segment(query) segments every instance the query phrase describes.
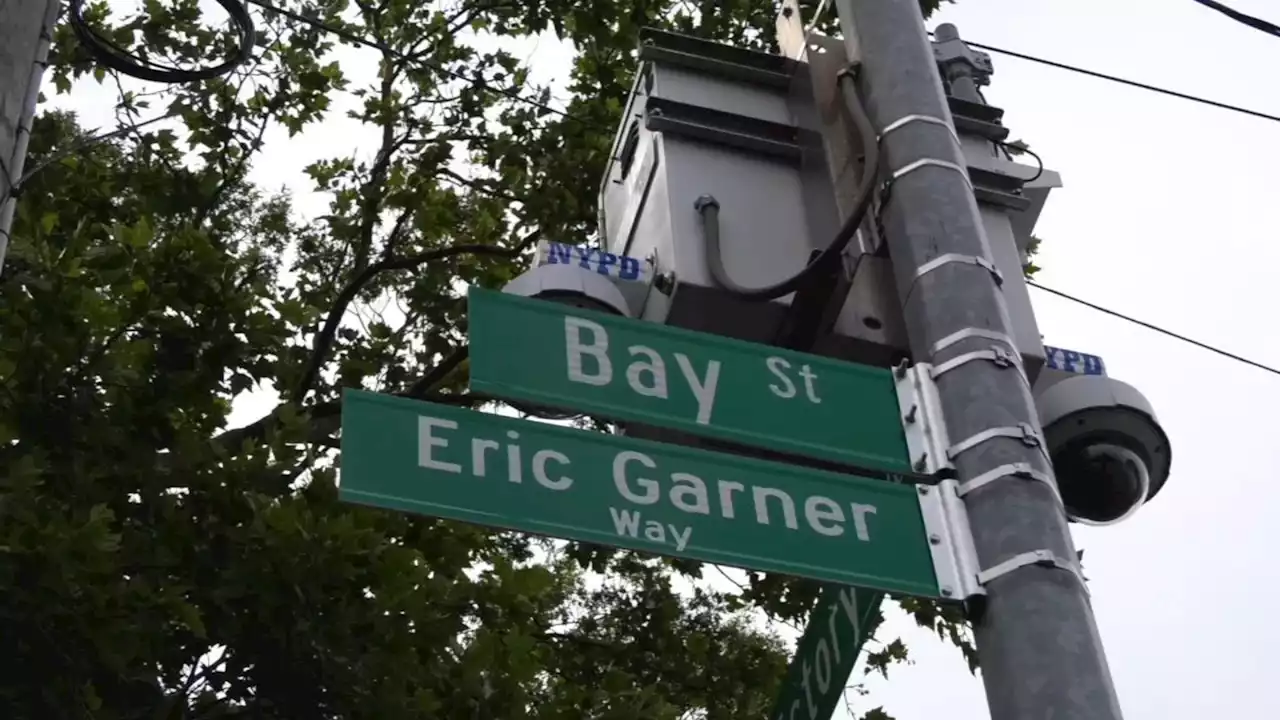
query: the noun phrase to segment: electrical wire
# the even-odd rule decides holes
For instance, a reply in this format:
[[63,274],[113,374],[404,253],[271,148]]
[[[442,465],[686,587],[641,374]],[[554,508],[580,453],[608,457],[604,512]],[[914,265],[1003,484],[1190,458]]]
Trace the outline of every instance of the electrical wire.
[[1201,5],[1217,11],[1242,24],[1275,37],[1280,37],[1280,27],[1264,20],[1244,13],[1212,0],[1192,0]]
[[1213,100],[1107,74],[1010,50],[965,40],[966,45],[984,50],[1104,80],[1200,104],[1275,122],[1280,122],[1280,116]]
[[84,16],[84,0],[69,0],[69,23],[77,37],[99,64],[134,78],[165,83],[184,83],[210,79],[230,73],[249,59],[256,42],[256,34],[252,19],[245,5],[237,0],[215,0],[228,13],[238,36],[239,44],[235,54],[216,66],[191,70],[162,65],[140,57],[133,52],[119,46],[90,27]]
[[1061,291],[1047,287],[1028,279],[1027,284],[1040,290],[1068,300],[1110,316],[1118,318],[1222,356],[1251,366],[1273,374],[1280,375],[1280,369],[1275,368],[1166,329],[1082,299]]
[[129,123],[110,131],[106,131],[91,135],[78,143],[49,156],[39,164],[23,174],[20,180],[13,185],[12,193],[17,194],[25,183],[29,182],[34,176],[51,165],[101,143],[168,119],[175,117],[180,113],[176,110],[172,110],[161,115],[136,123]]
[[839,80],[844,109],[861,138],[865,153],[865,160],[860,185],[857,191],[854,208],[830,244],[804,268],[788,279],[766,287],[750,288],[739,285],[730,278],[724,266],[720,235],[719,204],[714,197],[707,195],[700,197],[695,206],[701,217],[705,238],[706,260],[711,274],[716,283],[733,294],[748,300],[772,300],[797,290],[817,274],[835,262],[856,234],[871,204],[878,179],[879,157],[877,135],[869,117],[857,94],[853,76],[847,72],[842,72]]
[[1018,144],[1001,141],[995,141],[997,145],[1001,147],[1007,157],[1012,161],[1014,154],[1027,154],[1036,160],[1038,166],[1035,174],[1030,178],[1022,179],[1023,184],[1027,184],[1037,181],[1042,175],[1045,169],[1043,159],[1028,147],[1022,144]]
[[[343,38],[353,43],[380,50],[400,60],[416,62],[443,74],[465,81],[515,100],[588,126],[596,125],[590,121],[513,92],[487,85],[482,79],[464,75],[422,58],[411,58],[375,41],[360,37],[339,28],[279,7],[265,0],[245,0],[267,11],[278,13],[314,28]],[[966,44],[983,50],[1042,64],[1048,66],[1097,78],[1222,109],[1280,123],[1280,115],[1274,115],[1171,90],[1022,53],[966,40]],[[600,127],[602,131],[613,133],[613,129]]]

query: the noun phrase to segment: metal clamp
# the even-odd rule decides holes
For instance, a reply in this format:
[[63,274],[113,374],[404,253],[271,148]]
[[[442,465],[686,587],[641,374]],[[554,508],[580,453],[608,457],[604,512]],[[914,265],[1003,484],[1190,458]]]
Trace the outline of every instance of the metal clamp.
[[992,439],[1004,437],[1018,439],[1028,446],[1038,448],[1044,455],[1048,462],[1049,457],[1043,440],[1030,424],[1024,422],[1016,426],[996,427],[984,430],[948,448],[947,453],[948,460],[952,460],[962,453]]
[[961,600],[986,593],[981,584],[976,551],[966,509],[959,495],[956,481],[948,478],[933,486],[917,485],[917,495],[940,593],[943,598]]
[[1011,463],[996,467],[960,484],[957,489],[957,493],[962,498],[973,492],[994,482],[1006,478],[1010,478],[1035,481],[1042,483],[1051,491],[1059,507],[1065,514],[1065,507],[1056,484],[1051,476],[1034,468],[1028,463]]
[[977,575],[977,580],[980,585],[984,586],[1001,577],[1028,566],[1052,567],[1072,573],[1080,582],[1082,588],[1088,593],[1086,579],[1078,563],[1071,562],[1063,559],[1054,554],[1051,550],[1041,549],[1018,554],[990,568],[980,571]]
[[911,367],[904,361],[894,371],[896,389],[902,424],[912,467],[915,472],[932,475],[955,470],[947,453],[949,441],[942,412],[941,401],[932,375],[933,367],[930,363],[918,363]]
[[1004,281],[1002,273],[995,265],[984,257],[952,253],[947,253],[936,257],[920,266],[916,271],[914,280],[918,280],[924,275],[945,265],[953,263],[964,263],[978,266],[986,270],[992,275],[997,287],[1001,287]]
[[931,357],[935,357],[945,349],[962,341],[973,338],[980,338],[1003,343],[1012,350],[1016,350],[1016,345],[1011,337],[1004,333],[987,329],[970,327],[962,329],[951,334],[936,342],[931,350]]
[[885,182],[888,186],[907,174],[922,168],[930,166],[939,167],[956,171],[961,177],[970,191],[974,192],[972,181],[966,168],[953,162],[935,158],[921,158],[891,172],[889,179]]
[[936,366],[932,372],[932,377],[936,379],[943,374],[975,360],[989,360],[1000,369],[1013,368],[1026,385],[1030,388],[1030,383],[1022,367],[1017,363],[1016,358],[1008,349],[993,345],[990,349],[974,351],[958,355]]
[[947,130],[957,147],[961,148],[961,143],[953,126],[943,119],[931,116],[919,114],[910,114],[887,124],[877,137],[877,142],[882,141],[888,134],[913,122],[922,122],[941,126]]

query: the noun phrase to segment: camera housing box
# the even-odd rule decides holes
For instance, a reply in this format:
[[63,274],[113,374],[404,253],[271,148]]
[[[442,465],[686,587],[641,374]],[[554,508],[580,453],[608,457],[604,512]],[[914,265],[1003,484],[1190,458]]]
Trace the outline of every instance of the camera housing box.
[[1049,362],[1034,386],[1034,398],[1062,498],[1070,519],[1083,524],[1106,525],[1117,523],[1131,516],[1163,488],[1170,472],[1171,458],[1169,439],[1157,419],[1151,403],[1135,387],[1105,375],[1105,367],[1099,357],[1047,347]]
[[[807,34],[800,52],[774,56],[660,31],[642,32],[637,74],[599,187],[599,224],[604,249],[614,254],[648,258],[672,279],[671,292],[651,294],[650,299],[666,302],[662,321],[685,328],[769,344],[781,343],[794,293],[768,301],[746,300],[717,285],[708,268],[704,231],[694,202],[708,194],[718,200],[723,262],[727,274],[744,287],[765,287],[795,275],[832,241],[840,225],[852,213],[861,170],[862,140],[847,121],[836,77],[849,63],[841,40]],[[1000,109],[949,98],[990,245],[990,258],[1004,275],[1014,339],[1031,379],[1037,377],[1044,353],[1021,273],[1031,232],[1050,188],[1062,185],[1056,173],[1011,161],[995,150],[989,136],[1005,137]],[[811,352],[886,367],[909,355],[893,268],[873,222],[866,222],[846,249],[827,308],[821,314]],[[787,22],[799,23],[799,13],[791,13]]]

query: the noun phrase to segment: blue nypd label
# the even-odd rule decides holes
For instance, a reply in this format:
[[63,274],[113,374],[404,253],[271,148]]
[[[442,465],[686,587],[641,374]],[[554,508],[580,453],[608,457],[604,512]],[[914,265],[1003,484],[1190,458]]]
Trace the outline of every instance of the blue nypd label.
[[538,264],[574,264],[584,269],[591,270],[605,276],[628,281],[647,281],[648,264],[636,258],[585,247],[545,241],[539,245]]
[[1045,346],[1046,360],[1046,366],[1058,370],[1077,374],[1106,376],[1105,365],[1100,357],[1071,350]]

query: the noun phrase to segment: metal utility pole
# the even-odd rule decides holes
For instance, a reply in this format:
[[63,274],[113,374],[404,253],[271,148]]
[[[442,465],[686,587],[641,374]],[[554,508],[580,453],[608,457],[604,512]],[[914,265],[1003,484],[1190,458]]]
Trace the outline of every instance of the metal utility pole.
[[3,270],[17,201],[13,194],[14,186],[21,178],[41,81],[46,64],[54,26],[60,7],[60,0],[3,0],[0,4],[0,274]]
[[860,61],[860,89],[881,139],[881,162],[891,186],[881,215],[915,361],[949,368],[937,376],[951,459],[962,485],[972,482],[964,495],[980,566],[979,580],[986,589],[985,611],[973,620],[977,647],[992,720],[1114,720],[1121,712],[1050,465],[1034,403],[1012,340],[1009,311],[992,257],[934,57],[916,0],[835,0],[850,57]]

